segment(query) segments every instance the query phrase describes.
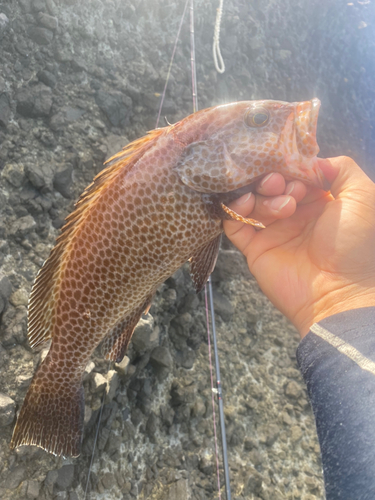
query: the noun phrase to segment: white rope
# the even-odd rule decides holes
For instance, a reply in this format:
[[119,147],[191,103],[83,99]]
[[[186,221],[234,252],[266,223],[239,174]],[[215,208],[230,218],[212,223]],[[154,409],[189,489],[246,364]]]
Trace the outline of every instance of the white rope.
[[216,70],[220,73],[224,73],[225,69],[225,66],[220,50],[219,40],[220,36],[220,28],[223,6],[223,0],[220,0],[219,8],[217,10],[216,20],[213,41],[213,54],[214,62]]

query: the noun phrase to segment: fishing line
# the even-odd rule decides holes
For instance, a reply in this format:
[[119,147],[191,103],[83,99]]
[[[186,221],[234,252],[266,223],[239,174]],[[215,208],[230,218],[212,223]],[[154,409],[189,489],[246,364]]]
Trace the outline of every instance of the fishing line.
[[[220,376],[220,370],[216,334],[214,309],[213,304],[213,294],[211,280],[209,276],[208,285],[211,314],[212,331],[214,348],[217,389],[214,390],[210,333],[208,311],[207,284],[205,287],[206,320],[207,326],[210,372],[212,399],[214,434],[217,475],[218,493],[219,500],[221,499],[221,491],[220,482],[216,420],[214,394],[217,394],[218,400],[222,442],[224,471],[227,500],[231,500],[231,496],[225,424]],[[190,32],[191,54],[192,93],[193,103],[193,112],[198,111],[197,80],[196,75],[194,23],[194,5],[193,0],[190,0]],[[219,46],[220,27],[223,4],[223,0],[220,0],[220,5],[217,12],[214,35],[214,42],[213,49],[215,66],[218,72],[223,73],[225,69]],[[177,46],[179,39],[189,0],[186,0],[184,10],[180,22],[174,45],[160,104],[155,128],[158,127],[167,87],[169,81]],[[107,390],[105,390],[102,399],[89,468],[83,500],[86,500],[93,463],[94,457]],[[218,67],[215,50],[217,52],[222,68]]]
[[194,5],[193,0],[190,0],[190,33],[191,55],[191,65],[192,87],[193,110],[194,114],[198,109],[197,85],[196,73],[195,52],[195,47],[194,24]]
[[208,342],[209,360],[210,378],[211,382],[212,410],[213,416],[214,438],[215,447],[216,467],[217,474],[218,496],[219,500],[221,500],[220,473],[219,475],[219,457],[217,437],[216,420],[215,403],[215,399],[214,394],[215,394],[213,378],[212,353],[211,352],[210,329],[209,324],[208,305],[207,286],[205,286],[205,299],[206,319]]
[[[104,391],[102,398],[101,406],[95,435],[93,449],[91,457],[86,485],[83,500],[86,500],[89,485],[89,481],[91,474],[92,467],[94,458],[94,455],[98,438],[101,420],[104,406],[105,398],[108,392],[109,388],[109,384],[107,382],[107,385]],[[107,372],[108,370],[109,372],[110,364],[111,363],[109,363]]]
[[[231,500],[231,494],[230,479],[228,459],[227,448],[226,434],[224,410],[220,372],[220,368],[217,343],[215,321],[213,298],[213,293],[211,279],[210,275],[208,282],[211,315],[212,327],[212,333],[214,348],[216,379],[217,388],[216,391],[218,400],[219,412],[219,417],[222,441],[222,448],[223,460],[224,474],[226,493],[227,500]],[[212,392],[214,393],[213,385],[212,387]],[[219,490],[219,499],[220,497],[220,488]],[[207,285],[205,285],[206,289]]]
[[[222,390],[220,372],[220,366],[218,352],[216,333],[215,318],[211,277],[209,277],[208,282],[211,315],[212,333],[213,340],[215,361],[216,381],[217,387],[215,391],[213,385],[212,367],[210,343],[210,337],[207,304],[207,284],[205,285],[206,307],[207,328],[209,349],[209,356],[211,379],[211,385],[212,395],[216,392],[218,400],[220,426],[221,430],[224,474],[227,500],[231,500],[231,494],[229,470],[226,436],[224,409],[222,394]],[[194,0],[190,0],[190,30],[191,52],[192,89],[193,105],[194,112],[198,111],[198,105],[195,50],[194,27]],[[216,424],[214,404],[213,405],[213,414],[216,458],[218,486],[218,494],[220,500],[221,494],[217,444]],[[222,7],[222,0],[220,6]]]
[[155,128],[157,128],[159,123],[161,112],[165,97],[166,91],[167,86],[170,78],[171,70],[174,60],[176,50],[184,18],[186,13],[187,7],[189,0],[186,0],[186,1],[183,13],[181,18],[180,23],[175,41],[169,66],[162,96],[160,104]]
[[[162,95],[156,122],[155,128],[158,127],[162,109],[171,72],[171,69],[173,64],[177,46],[179,39],[181,30],[185,16],[189,0],[186,0],[184,10],[180,22],[173,49],[172,54],[167,73],[167,75]],[[106,391],[103,395],[97,427],[95,436],[93,449],[86,484],[83,500],[86,500],[89,483],[94,457],[95,450],[98,437],[101,420],[104,404],[106,393]]]
[[220,0],[219,7],[217,10],[217,13],[215,25],[213,41],[213,55],[215,67],[218,73],[225,73],[225,66],[224,61],[221,54],[220,47],[220,29],[223,7],[223,0]]

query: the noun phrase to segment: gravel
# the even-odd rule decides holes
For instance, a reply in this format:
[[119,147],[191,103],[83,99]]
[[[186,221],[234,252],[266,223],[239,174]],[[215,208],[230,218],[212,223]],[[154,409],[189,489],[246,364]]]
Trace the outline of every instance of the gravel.
[[[9,451],[13,423],[43,352],[32,352],[26,341],[26,306],[32,283],[80,193],[102,169],[105,159],[154,126],[183,6],[180,2],[146,0],[139,2],[24,0],[0,1],[0,362],[2,377],[0,401],[0,497],[9,500],[24,498],[82,500],[98,427],[98,435],[88,487],[90,499],[211,499],[218,496],[212,415],[212,401],[203,294],[195,295],[186,265],[158,289],[148,316],[140,321],[124,361],[113,365],[103,359],[99,348],[85,371],[85,425],[82,455],[76,460],[54,457],[33,446]],[[318,136],[323,156],[352,155],[373,178],[375,171],[369,159],[375,155],[375,143],[371,130],[374,125],[373,13],[364,5],[343,5],[336,0],[239,2],[232,0],[225,1],[220,42],[227,70],[218,76],[212,62],[212,38],[218,1],[196,1],[195,26],[199,108],[234,100],[271,98],[295,101],[317,96],[323,101]],[[243,257],[224,239],[213,277],[218,340],[233,498],[318,500],[324,497],[320,458],[313,417],[296,363],[297,332],[262,294]],[[189,29],[185,23],[172,68],[162,115],[172,124],[191,113]],[[223,469],[220,461],[219,474],[223,485]],[[365,17],[368,27],[358,30]],[[106,401],[101,414],[103,393]]]

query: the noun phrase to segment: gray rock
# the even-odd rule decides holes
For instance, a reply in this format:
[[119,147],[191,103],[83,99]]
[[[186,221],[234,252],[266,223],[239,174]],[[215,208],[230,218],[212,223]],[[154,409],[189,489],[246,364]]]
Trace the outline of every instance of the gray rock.
[[56,470],[49,470],[44,481],[44,486],[46,489],[50,494],[52,497],[53,487],[56,482],[59,475],[58,471]]
[[107,375],[107,381],[108,387],[105,402],[107,404],[112,401],[112,400],[115,396],[119,385],[119,375],[116,370],[109,370],[108,374]]
[[32,10],[35,12],[45,11],[46,9],[46,5],[44,0],[32,0],[31,5]]
[[146,424],[146,431],[151,441],[151,442],[155,442],[155,435],[160,426],[160,421],[159,417],[156,416],[154,412],[151,412]]
[[132,107],[132,99],[129,97],[119,92],[114,92],[110,93],[99,89],[95,97],[96,102],[99,107],[106,115],[111,124],[116,127],[124,127],[130,123],[130,119]]
[[40,70],[37,74],[38,79],[43,83],[49,87],[54,88],[57,82],[57,80],[53,73],[49,71],[45,70]]
[[26,495],[28,499],[34,499],[39,497],[40,485],[41,484],[34,480],[29,480],[27,486],[27,493]]
[[270,424],[267,429],[266,432],[266,443],[268,446],[272,446],[273,444],[277,439],[280,433],[280,428],[278,425],[274,424]]
[[25,177],[25,173],[23,164],[13,163],[7,163],[1,173],[1,177],[9,182],[13,186],[18,188],[23,184]]
[[52,31],[56,30],[58,26],[58,19],[55,17],[49,15],[44,12],[40,12],[37,16],[37,20],[39,24],[43,27],[48,29]]
[[86,365],[84,373],[84,380],[87,380],[89,376],[95,367],[95,363],[92,361],[91,361]]
[[109,490],[116,485],[116,479],[114,474],[109,472],[105,472],[101,479],[101,481],[103,486],[106,492],[107,491]]
[[[263,478],[261,474],[255,469],[250,469],[250,470],[245,480],[245,486],[244,493],[246,496],[251,495],[257,495],[258,498],[262,492]],[[261,498],[265,498],[262,494]]]
[[5,488],[11,490],[12,490],[16,489],[25,478],[27,473],[25,466],[21,465],[18,465],[10,470],[10,474],[8,476],[6,481],[5,482]]
[[28,387],[33,377],[34,372],[33,368],[30,367],[28,371],[22,373],[16,377],[16,381],[17,385],[20,389],[24,389]]
[[22,288],[16,291],[10,296],[9,301],[14,307],[23,306],[27,306],[28,304],[28,299],[29,295],[27,291]]
[[55,49],[54,54],[57,61],[62,62],[68,62],[72,60],[73,58],[73,54],[70,48],[66,46],[60,46]]
[[69,500],[69,496],[68,492],[64,491],[58,491],[53,497],[54,500]]
[[163,294],[163,300],[164,298],[166,308],[170,307],[176,303],[177,295],[177,294],[176,290],[172,288],[168,288]]
[[39,82],[35,87],[30,88],[28,87],[24,87],[19,90],[16,95],[17,107],[17,112],[26,117],[44,117],[49,116],[52,105],[52,93],[51,88]]
[[71,66],[73,70],[78,72],[81,71],[87,71],[87,64],[83,59],[78,57],[79,58],[76,58],[72,59],[71,64]]
[[68,165],[61,165],[55,173],[53,177],[53,187],[62,194],[62,196],[68,199],[72,198],[72,193],[71,189],[72,183],[72,173],[73,169],[72,165],[66,164]]
[[12,223],[8,230],[8,234],[18,240],[22,239],[33,230],[35,229],[37,225],[34,219],[31,215],[29,215],[20,218]]
[[124,356],[124,357],[120,363],[116,363],[115,365],[115,369],[119,374],[120,376],[124,377],[127,375],[129,367],[130,359],[126,356]]
[[203,416],[206,412],[206,406],[202,398],[198,398],[195,402],[192,408],[192,416],[195,417],[203,417]]
[[6,32],[9,26],[9,20],[7,16],[3,13],[0,13],[0,40],[2,39]]
[[185,298],[182,304],[178,309],[180,314],[182,314],[196,310],[199,305],[199,300],[197,295],[194,291],[193,293],[189,293]]
[[52,42],[53,38],[53,32],[46,28],[40,27],[31,26],[28,30],[28,33],[31,39],[40,45],[48,45]]
[[50,121],[50,126],[52,130],[57,131],[64,129],[67,124],[77,121],[85,112],[85,110],[78,108],[74,108],[70,106],[66,106],[60,110],[54,115],[52,117]]
[[93,412],[92,411],[91,407],[87,405],[85,405],[84,414],[84,425],[87,425],[91,418]]
[[0,296],[5,299],[8,300],[11,294],[12,290],[12,286],[10,281],[8,277],[4,275],[0,274]]
[[[186,331],[186,327],[189,327],[191,324],[193,320],[192,316],[189,312],[185,312],[175,317],[173,321],[174,325],[178,325],[182,327],[184,331],[185,329]],[[182,334],[182,332],[180,333],[179,331],[179,334]]]
[[52,0],[46,0],[46,5],[48,10],[51,15],[56,16],[58,12],[58,10],[54,1]]
[[293,425],[291,428],[291,441],[292,443],[296,443],[298,441],[302,438],[303,432],[300,426],[296,425]]
[[233,315],[234,313],[234,308],[226,296],[225,296],[219,292],[214,290],[213,299],[214,297],[214,304],[215,312],[225,321],[229,321]]
[[160,408],[160,416],[163,423],[165,425],[168,427],[171,427],[173,423],[175,413],[173,409],[169,406],[165,405]]
[[163,500],[187,500],[190,498],[187,479],[180,479],[167,487],[167,491],[163,495]]
[[42,162],[36,162],[25,165],[25,170],[26,176],[33,186],[39,190],[46,191],[51,191],[52,189],[54,173],[50,164]]
[[106,148],[107,146],[107,151],[105,159],[107,160],[108,159],[118,152],[129,142],[127,138],[122,136],[119,136],[114,134],[110,134],[106,139],[105,142]]
[[55,484],[58,489],[63,491],[69,488],[72,484],[74,477],[74,465],[66,465],[64,466],[58,470],[58,476]]
[[99,373],[95,373],[92,379],[91,380],[90,387],[91,391],[95,394],[103,392],[107,385],[107,381],[105,377]]
[[149,313],[146,318],[141,318],[141,319],[135,329],[132,339],[132,344],[136,351],[140,352],[151,349],[157,345],[159,341],[159,329],[154,327],[154,319]]
[[169,370],[172,368],[173,364],[173,360],[171,355],[168,349],[164,347],[160,346],[157,346],[152,352],[150,357],[150,361],[155,367],[166,368]]
[[[9,121],[11,113],[10,101],[8,95],[5,93],[1,93],[0,96],[0,125],[4,127],[6,127]],[[0,27],[1,25],[1,13],[0,15]],[[1,26],[0,28],[0,33],[1,33]],[[1,34],[0,34],[0,38],[1,38]]]
[[4,394],[0,394],[0,427],[4,427],[11,424],[13,422],[15,415],[15,403],[11,398]]
[[213,281],[220,280],[229,280],[238,277],[250,278],[251,276],[245,257],[237,250],[225,250],[221,249],[219,253],[213,276]]
[[205,449],[202,453],[199,462],[199,468],[203,473],[207,475],[211,475],[213,473],[214,467],[214,459],[215,461],[213,454],[211,450]]
[[292,381],[287,384],[285,388],[285,395],[292,399],[296,399],[296,400],[301,396],[302,392],[301,386],[294,381]]
[[176,361],[177,365],[179,365],[187,369],[191,369],[193,367],[195,360],[196,355],[194,351],[188,347],[180,351],[179,350],[176,354]]

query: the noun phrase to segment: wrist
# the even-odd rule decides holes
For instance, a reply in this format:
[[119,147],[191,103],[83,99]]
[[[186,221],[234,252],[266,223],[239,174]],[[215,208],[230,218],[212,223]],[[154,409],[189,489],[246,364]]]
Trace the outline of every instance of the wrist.
[[302,310],[300,317],[296,319],[295,323],[299,331],[302,339],[308,333],[312,325],[327,317],[346,311],[359,308],[375,306],[375,287],[364,287],[357,284],[352,284],[330,292],[324,295],[314,303],[310,311],[306,310],[304,315]]

